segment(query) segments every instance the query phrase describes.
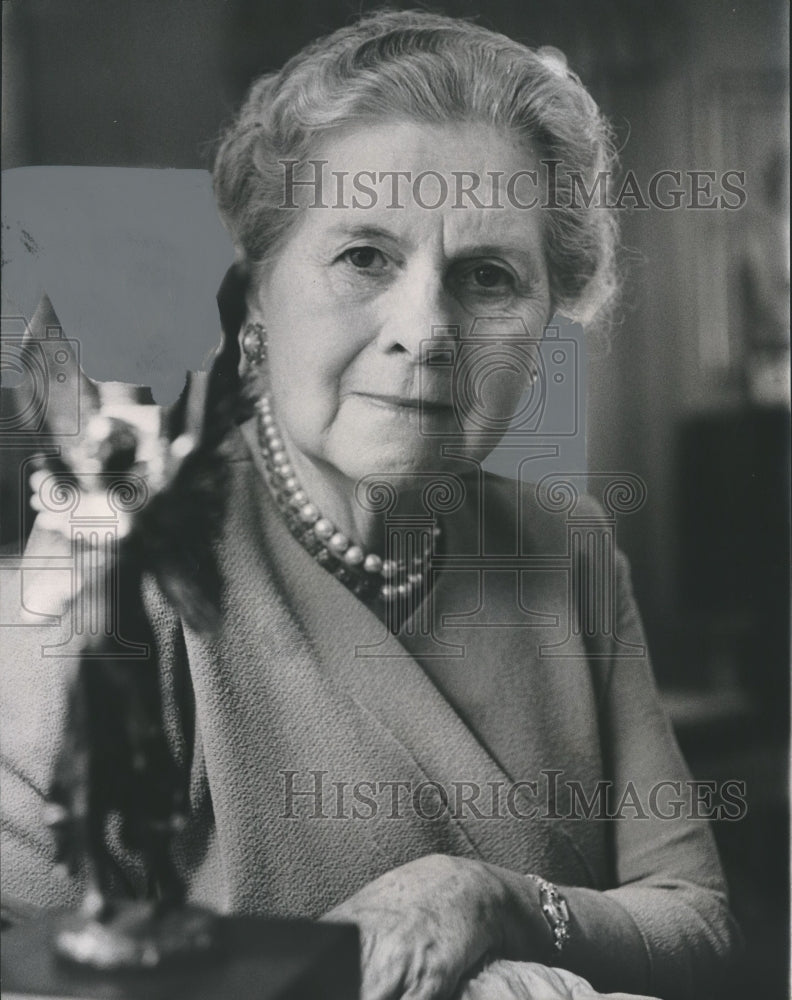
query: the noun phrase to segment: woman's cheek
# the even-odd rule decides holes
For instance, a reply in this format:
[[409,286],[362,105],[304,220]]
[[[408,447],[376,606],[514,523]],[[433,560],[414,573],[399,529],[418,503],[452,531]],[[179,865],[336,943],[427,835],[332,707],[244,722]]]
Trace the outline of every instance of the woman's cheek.
[[544,330],[551,318],[549,289],[544,289],[541,297],[533,300],[526,308],[526,323],[529,333],[532,338],[538,339],[543,336]]

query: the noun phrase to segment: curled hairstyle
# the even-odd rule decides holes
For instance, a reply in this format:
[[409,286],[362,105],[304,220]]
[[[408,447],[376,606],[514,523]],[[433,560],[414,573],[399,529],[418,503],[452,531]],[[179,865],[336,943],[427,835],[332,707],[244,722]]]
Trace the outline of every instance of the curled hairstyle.
[[311,44],[286,63],[280,72],[256,80],[240,113],[223,138],[215,160],[214,181],[218,205],[237,248],[251,266],[271,258],[299,212],[279,210],[284,198],[282,160],[308,161],[324,133],[335,128],[391,119],[418,123],[485,122],[538,151],[540,161],[558,163],[547,175],[552,186],[542,200],[554,205],[545,214],[545,248],[553,310],[585,323],[607,313],[617,287],[615,268],[616,225],[612,211],[598,201],[580,197],[580,182],[591,193],[601,172],[613,168],[615,156],[609,127],[595,103],[556,49],[532,49],[472,23],[429,13],[384,11],[372,14]]

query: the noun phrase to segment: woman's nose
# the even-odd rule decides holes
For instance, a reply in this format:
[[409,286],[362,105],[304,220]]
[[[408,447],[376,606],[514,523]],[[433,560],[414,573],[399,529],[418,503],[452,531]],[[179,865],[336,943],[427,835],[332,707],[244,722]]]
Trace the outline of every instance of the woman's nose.
[[390,289],[384,308],[378,338],[381,349],[388,353],[406,353],[416,362],[421,362],[424,344],[429,341],[437,327],[447,327],[460,323],[459,305],[444,287],[442,275],[427,268],[405,273],[402,281]]

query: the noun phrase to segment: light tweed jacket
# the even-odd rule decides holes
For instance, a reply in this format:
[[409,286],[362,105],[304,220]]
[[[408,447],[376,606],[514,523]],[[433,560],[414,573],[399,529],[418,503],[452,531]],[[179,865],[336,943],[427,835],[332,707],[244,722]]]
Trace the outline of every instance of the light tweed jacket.
[[[219,553],[225,580],[223,627],[210,639],[185,629],[152,587],[150,605],[163,666],[167,725],[176,758],[191,771],[191,820],[177,848],[191,897],[234,912],[317,916],[393,866],[435,851],[477,858],[566,885],[571,912],[588,916],[618,968],[619,939],[640,932],[646,952],[639,988],[662,997],[713,997],[712,985],[737,940],[708,824],[685,814],[676,819],[663,796],[654,812],[648,806],[652,786],[688,777],[656,694],[646,655],[614,656],[617,640],[642,647],[642,632],[622,557],[616,562],[615,630],[584,645],[574,629],[564,657],[539,655],[570,632],[569,575],[557,567],[521,574],[506,568],[487,574],[486,588],[522,588],[506,623],[489,612],[475,567],[443,573],[436,586],[451,588],[452,606],[473,616],[435,624],[434,637],[399,639],[293,540],[263,485],[259,457],[247,426],[229,443],[233,488]],[[3,628],[3,890],[36,904],[74,903],[79,887],[55,877],[49,836],[40,821],[41,801],[62,729],[64,661],[40,655],[42,643],[55,644],[62,629],[17,626]],[[564,516],[544,511],[531,496],[520,500],[521,519],[515,516],[515,484],[488,481],[472,523],[486,525],[484,541],[470,533],[470,551],[564,556],[568,542]],[[611,782],[618,798],[630,782],[639,801],[611,818],[585,819],[571,796],[576,781],[589,799],[600,781]],[[38,534],[31,551],[57,556],[56,541]],[[133,884],[138,875],[133,859],[119,855],[119,864]],[[27,605],[36,609],[33,575],[23,588]],[[431,656],[454,645],[464,648],[464,656]]]

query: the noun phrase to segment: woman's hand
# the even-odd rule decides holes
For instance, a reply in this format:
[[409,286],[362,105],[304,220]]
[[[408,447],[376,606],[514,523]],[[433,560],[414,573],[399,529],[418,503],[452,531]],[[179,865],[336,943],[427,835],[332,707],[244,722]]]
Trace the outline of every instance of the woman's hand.
[[584,979],[564,969],[552,968],[530,962],[517,962],[496,960],[484,968],[479,974],[467,981],[455,996],[453,1000],[653,1000],[649,997],[622,993],[600,994]]
[[[511,904],[507,888],[487,866],[476,861],[442,855],[430,855],[401,866],[375,880],[327,914],[323,919],[356,923],[360,929],[363,979],[362,1000],[445,1000],[453,996],[463,978],[478,966],[485,955],[503,955],[506,923]],[[532,928],[526,926],[525,933],[529,937]]]

